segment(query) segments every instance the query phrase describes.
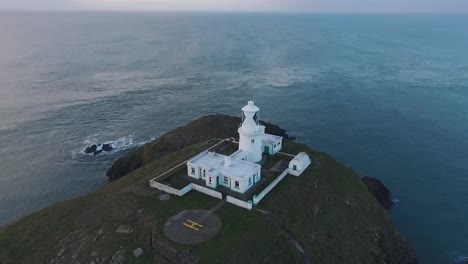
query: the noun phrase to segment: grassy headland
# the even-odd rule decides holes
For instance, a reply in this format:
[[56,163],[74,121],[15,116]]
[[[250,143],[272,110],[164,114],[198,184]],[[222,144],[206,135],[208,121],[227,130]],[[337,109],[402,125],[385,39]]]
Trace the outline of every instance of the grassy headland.
[[[326,154],[312,150],[306,146],[285,140],[283,151],[294,153],[305,150],[315,161],[300,177],[288,176],[269,194],[263,200],[257,208],[271,213],[265,214],[256,210],[250,211],[225,203],[215,214],[223,221],[220,231],[212,240],[191,246],[180,245],[166,240],[162,231],[166,220],[182,210],[191,209],[209,209],[220,201],[193,191],[182,197],[171,196],[169,201],[158,200],[159,191],[148,188],[150,179],[208,147],[216,142],[194,144],[145,161],[145,165],[123,177],[104,186],[97,191],[68,201],[62,202],[32,214],[0,230],[0,260],[1,264],[18,263],[107,263],[120,251],[125,258],[125,263],[168,263],[165,259],[152,252],[150,243],[151,233],[155,232],[162,241],[177,249],[189,249],[200,258],[200,263],[303,263],[303,258],[290,241],[291,236],[300,243],[309,259],[316,263],[417,263],[406,241],[394,227],[387,213],[368,191],[358,175]],[[116,234],[116,230],[122,223],[133,227],[133,234]],[[144,254],[138,258],[133,258],[132,251],[139,247],[143,248]],[[151,144],[140,148],[139,153],[148,153],[148,149],[156,146]]]

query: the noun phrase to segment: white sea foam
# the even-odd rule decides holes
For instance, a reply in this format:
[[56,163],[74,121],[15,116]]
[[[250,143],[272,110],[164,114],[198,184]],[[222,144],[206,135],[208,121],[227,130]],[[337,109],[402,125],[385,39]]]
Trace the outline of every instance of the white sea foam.
[[400,200],[398,198],[394,197],[390,200],[394,203],[400,203]]
[[106,155],[113,154],[120,151],[129,149],[140,146],[155,139],[156,138],[151,138],[148,140],[135,140],[135,134],[130,134],[126,136],[123,136],[114,140],[102,139],[103,137],[100,136],[100,132],[86,137],[81,146],[71,151],[71,155],[72,159],[76,159],[78,155],[84,155],[93,156],[93,153],[85,153],[85,149],[93,145],[98,145],[97,150],[102,150],[102,144],[110,144],[113,148],[110,152],[103,151],[98,155]]
[[310,79],[312,74],[311,71],[306,71],[302,69],[291,67],[293,68],[284,67],[286,68],[275,67],[277,68],[272,68],[262,73],[262,84],[268,86],[281,88],[282,87],[288,87],[296,83],[304,81]]

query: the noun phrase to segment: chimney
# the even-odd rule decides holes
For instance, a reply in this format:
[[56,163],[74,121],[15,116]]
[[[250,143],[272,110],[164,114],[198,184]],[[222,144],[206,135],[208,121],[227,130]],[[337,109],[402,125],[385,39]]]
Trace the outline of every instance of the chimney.
[[229,167],[231,164],[231,158],[232,157],[228,156],[224,158],[224,165],[225,167]]

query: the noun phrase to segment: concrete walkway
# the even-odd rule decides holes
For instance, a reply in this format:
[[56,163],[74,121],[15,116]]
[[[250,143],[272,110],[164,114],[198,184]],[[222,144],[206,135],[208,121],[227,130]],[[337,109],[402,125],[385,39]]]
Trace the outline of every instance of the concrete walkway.
[[226,202],[226,198],[224,198],[221,200],[214,206],[210,209],[207,211],[211,211],[209,212],[213,213],[223,206]]

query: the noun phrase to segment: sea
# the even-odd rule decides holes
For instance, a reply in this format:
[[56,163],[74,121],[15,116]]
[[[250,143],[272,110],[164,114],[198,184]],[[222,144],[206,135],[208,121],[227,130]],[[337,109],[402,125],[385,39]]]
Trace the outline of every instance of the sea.
[[[261,118],[285,128],[302,143],[330,154],[363,176],[378,177],[392,192],[395,205],[390,212],[393,222],[412,244],[421,263],[466,263],[468,256],[468,16],[433,14],[332,14],[157,12],[1,12],[0,17],[0,224],[4,224],[57,202],[91,192],[108,183],[105,173],[115,160],[141,145],[200,116],[212,113],[240,115],[240,109],[251,97],[261,109]],[[84,154],[84,149],[92,144],[112,142],[115,147],[113,151],[96,156]]]

